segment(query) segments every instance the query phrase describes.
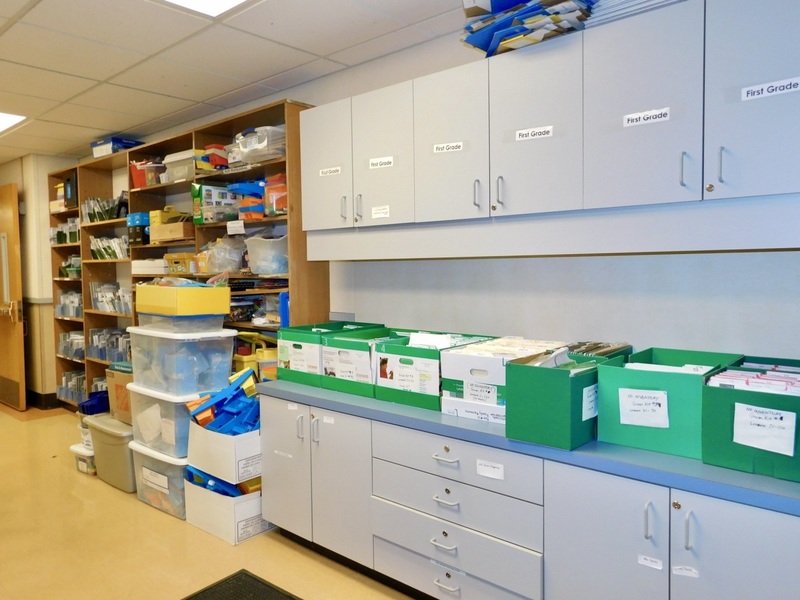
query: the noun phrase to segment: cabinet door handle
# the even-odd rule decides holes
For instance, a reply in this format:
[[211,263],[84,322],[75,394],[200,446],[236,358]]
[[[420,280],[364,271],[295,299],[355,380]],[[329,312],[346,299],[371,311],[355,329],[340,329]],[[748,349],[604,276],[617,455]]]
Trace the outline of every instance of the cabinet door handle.
[[457,593],[460,591],[460,587],[454,587],[448,586],[444,584],[437,578],[434,580],[434,584],[441,589],[448,592],[453,593]]
[[340,216],[343,220],[347,218],[346,209],[346,196],[342,196],[340,200]]
[[310,427],[311,435],[311,441],[315,443],[319,443],[319,418],[312,418]]
[[480,180],[476,178],[473,183],[473,205],[480,208],[479,194],[479,190]]
[[304,439],[304,415],[299,415],[296,419],[296,437],[301,440]]
[[446,546],[438,542],[435,537],[430,539],[430,543],[436,547],[438,548],[446,551],[453,552],[457,550],[457,546],[456,545],[450,546]]
[[356,197],[356,203],[355,214],[358,219],[362,218],[363,217],[362,212],[362,194],[358,194]]
[[501,192],[502,188],[503,176],[498,176],[496,180],[496,197],[497,195],[496,201],[498,205],[504,205]]
[[648,501],[644,506],[644,539],[648,540],[652,539],[653,535],[650,530],[649,513],[652,506],[652,502]]
[[718,179],[719,183],[724,183],[723,174],[723,155],[725,150],[725,146],[720,146],[718,156]]
[[438,495],[434,495],[432,498],[434,501],[440,504],[450,507],[458,507],[460,503],[459,501],[452,502],[441,499]]
[[453,464],[458,463],[460,459],[459,458],[451,459],[446,458],[441,456],[436,453],[432,454],[432,458],[440,462],[446,463],[449,464]]
[[690,539],[690,522],[693,511],[689,510],[686,514],[684,520],[684,546],[685,550],[690,551],[693,549],[693,545]]
[[680,173],[679,182],[681,187],[686,187],[685,176],[684,178],[685,163],[685,159],[688,153],[682,150],[680,157]]

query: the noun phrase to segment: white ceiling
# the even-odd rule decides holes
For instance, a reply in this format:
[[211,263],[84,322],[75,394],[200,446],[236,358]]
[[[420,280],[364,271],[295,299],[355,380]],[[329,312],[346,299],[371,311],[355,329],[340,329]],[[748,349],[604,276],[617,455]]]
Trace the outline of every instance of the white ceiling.
[[142,137],[248,102],[360,63],[460,30],[465,22],[461,0],[252,0],[214,19],[155,0],[0,0],[0,111],[27,116],[27,120],[0,135],[0,164],[30,153],[80,158],[90,154],[90,142],[113,133]]

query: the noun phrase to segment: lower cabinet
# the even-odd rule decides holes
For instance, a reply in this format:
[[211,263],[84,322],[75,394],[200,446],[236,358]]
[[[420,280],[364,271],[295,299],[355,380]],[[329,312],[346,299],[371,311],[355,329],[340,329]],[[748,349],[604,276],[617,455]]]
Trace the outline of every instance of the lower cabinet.
[[580,598],[599,600],[728,600],[732,598],[768,598],[772,600],[796,599],[800,588],[800,545],[800,519],[792,516],[625,478],[547,461],[544,470],[545,494],[545,546],[548,552],[545,567],[545,597],[549,600],[574,600]]
[[262,451],[262,508],[263,518],[286,530],[366,566],[373,568],[372,532],[369,518],[372,486],[371,459],[371,422],[366,419],[261,395]]

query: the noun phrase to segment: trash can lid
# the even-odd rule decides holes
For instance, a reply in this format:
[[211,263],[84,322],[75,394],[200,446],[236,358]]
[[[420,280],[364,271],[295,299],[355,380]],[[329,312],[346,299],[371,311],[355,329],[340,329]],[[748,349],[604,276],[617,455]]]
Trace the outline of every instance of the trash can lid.
[[84,422],[90,427],[111,435],[122,437],[133,437],[133,427],[113,418],[108,412],[96,415],[88,415],[84,418]]

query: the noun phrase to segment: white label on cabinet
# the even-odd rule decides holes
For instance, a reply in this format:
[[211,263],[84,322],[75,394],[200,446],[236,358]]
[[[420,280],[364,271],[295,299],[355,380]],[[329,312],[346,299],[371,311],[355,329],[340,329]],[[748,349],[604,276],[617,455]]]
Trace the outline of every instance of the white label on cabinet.
[[742,88],[741,94],[741,101],[747,101],[757,99],[788,93],[800,91],[800,78],[799,77],[788,79]]
[[595,385],[588,386],[583,389],[582,416],[582,421],[585,421],[595,417],[598,415],[597,403],[598,391],[598,384],[593,384]]
[[638,564],[651,568],[659,570],[663,570],[663,561],[655,558],[643,555],[638,555]]
[[340,175],[342,171],[341,166],[332,167],[324,168],[320,170],[319,175],[321,177],[336,175]]
[[449,142],[451,143],[434,144],[433,149],[433,153],[453,152],[462,151],[464,147],[464,142]]
[[479,459],[476,459],[476,471],[477,475],[493,479],[504,480],[504,465]]
[[323,420],[322,420],[324,424],[328,424],[332,425],[336,423],[334,417],[330,416],[323,416]]
[[277,455],[286,458],[290,459],[293,458],[293,455],[289,453],[283,451],[277,450],[272,451]]
[[543,126],[545,127],[540,127],[521,130],[517,130],[515,134],[515,141],[527,141],[529,140],[553,137],[553,126]]
[[796,424],[796,413],[788,411],[782,411],[739,403],[735,403],[733,439],[735,443],[789,456],[794,456],[794,444]]
[[227,222],[226,227],[227,233],[230,235],[245,234],[244,220],[232,220]]
[[493,385],[464,381],[464,399],[489,404],[497,405],[497,387]]
[[667,391],[642,390],[623,388],[619,388],[620,423],[624,425],[633,425],[658,428],[669,428],[669,421],[667,395]]
[[387,205],[383,206],[376,206],[371,209],[371,213],[372,219],[382,219],[390,217],[390,207]]
[[369,169],[375,169],[382,168],[393,167],[393,156],[386,156],[388,157],[373,158],[369,159]]
[[669,106],[664,108],[629,114],[623,116],[623,127],[628,127],[651,124],[659,122],[670,120],[670,110]]
[[169,494],[169,484],[167,476],[161,474],[151,470],[146,467],[142,467],[142,480],[148,485],[166,494]]
[[287,405],[287,409],[293,411],[297,411],[298,409],[298,405],[294,403],[288,403]]
[[699,578],[699,572],[695,568],[687,566],[673,566],[672,571],[673,575],[686,577]]

